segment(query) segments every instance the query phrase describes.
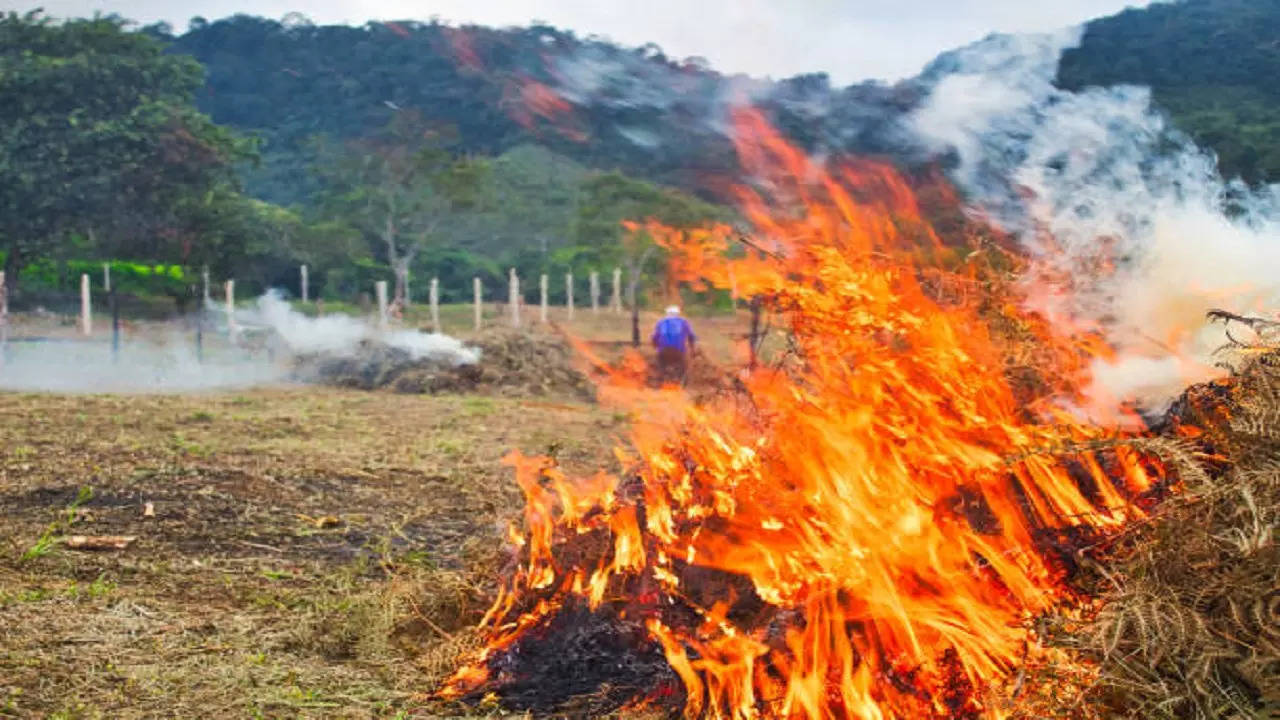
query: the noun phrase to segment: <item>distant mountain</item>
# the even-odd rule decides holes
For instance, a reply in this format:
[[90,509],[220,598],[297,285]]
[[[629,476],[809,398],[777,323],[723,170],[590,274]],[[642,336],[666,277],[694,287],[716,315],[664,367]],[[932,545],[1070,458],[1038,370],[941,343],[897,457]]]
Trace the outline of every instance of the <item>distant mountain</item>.
[[1156,102],[1168,111],[1177,125],[1191,134],[1199,144],[1217,151],[1224,174],[1254,182],[1280,182],[1280,0],[1187,0],[1183,2],[1159,3],[1142,10],[1133,9],[1088,23],[1081,46],[1064,54],[1059,69],[1059,85],[1072,90],[1093,85],[1137,84],[1151,86]]
[[885,128],[911,104],[910,95],[877,83],[834,89],[823,74],[775,82],[718,74],[698,60],[674,61],[654,46],[630,49],[546,26],[500,29],[411,22],[371,22],[362,27],[316,26],[297,14],[280,21],[239,15],[211,23],[196,18],[187,33],[173,38],[156,26],[147,30],[168,40],[171,52],[191,54],[207,68],[207,82],[197,104],[217,122],[259,134],[263,141],[263,166],[248,173],[249,190],[266,199],[284,203],[304,201],[312,190],[310,137],[321,134],[340,139],[362,136],[383,126],[398,108],[417,108],[456,136],[461,150],[494,155],[522,143],[537,142],[594,168],[616,170],[685,188],[702,188],[733,169],[734,156],[723,132],[730,103],[746,99],[770,112],[775,122],[802,143],[848,146],[868,153],[889,150]]
[[[263,165],[245,172],[249,190],[263,199],[284,203],[306,203],[315,187],[311,141],[318,134],[341,140],[377,131],[398,109],[415,108],[440,125],[464,152],[495,155],[522,144],[537,143],[593,169],[613,170],[702,192],[733,172],[735,159],[724,131],[731,105],[745,101],[763,109],[786,134],[806,147],[876,154],[907,162],[921,159],[915,147],[901,136],[898,120],[916,107],[934,80],[925,76],[893,85],[866,83],[838,89],[822,73],[774,81],[718,74],[699,59],[677,61],[653,46],[628,48],[543,25],[516,28],[454,27],[435,22],[372,22],[362,26],[316,26],[297,13],[279,21],[240,15],[210,23],[197,18],[186,33],[175,37],[156,26],[147,30],[168,40],[171,52],[191,54],[205,66],[208,78],[197,104],[216,121],[261,136]],[[1057,81],[1068,90],[1094,85],[1147,84],[1177,124],[1219,154],[1224,172],[1255,182],[1280,180],[1280,0],[1191,0],[1124,12],[1088,23],[1081,46],[1064,54]],[[945,53],[930,71],[945,73]]]

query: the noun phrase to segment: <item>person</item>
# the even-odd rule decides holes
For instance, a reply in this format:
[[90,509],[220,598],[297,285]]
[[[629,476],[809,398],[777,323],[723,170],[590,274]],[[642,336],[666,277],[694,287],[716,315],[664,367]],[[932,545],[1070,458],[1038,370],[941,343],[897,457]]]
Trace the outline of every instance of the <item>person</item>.
[[665,382],[670,379],[684,384],[688,369],[688,357],[695,350],[696,337],[689,322],[681,314],[680,307],[672,305],[666,308],[665,316],[656,323],[652,336],[652,343],[657,352],[657,357],[660,381]]

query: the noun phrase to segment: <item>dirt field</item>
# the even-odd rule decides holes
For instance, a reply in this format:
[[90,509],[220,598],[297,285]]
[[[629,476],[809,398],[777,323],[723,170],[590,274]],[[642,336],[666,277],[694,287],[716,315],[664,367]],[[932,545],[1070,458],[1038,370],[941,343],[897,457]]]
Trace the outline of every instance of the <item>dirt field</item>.
[[[189,396],[81,396],[0,394],[0,673],[0,716],[67,718],[417,717],[423,713],[424,696],[483,609],[499,560],[503,522],[520,508],[518,493],[498,460],[510,448],[556,453],[570,468],[609,467],[614,436],[625,430],[626,418],[578,401],[467,396],[424,396],[308,388]],[[62,539],[69,535],[137,536],[128,549],[93,552],[68,549]]]

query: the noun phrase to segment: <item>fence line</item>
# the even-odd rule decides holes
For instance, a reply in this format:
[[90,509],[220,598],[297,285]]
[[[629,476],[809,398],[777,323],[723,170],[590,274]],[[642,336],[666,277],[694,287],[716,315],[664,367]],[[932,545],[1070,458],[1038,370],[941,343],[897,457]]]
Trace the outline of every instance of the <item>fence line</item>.
[[[513,327],[520,327],[526,307],[520,285],[520,278],[513,266],[508,272],[508,297],[505,305],[495,299],[495,306],[500,314],[505,310]],[[80,279],[80,316],[77,324],[81,335],[90,336],[93,330],[93,307],[90,275],[82,272]],[[223,280],[223,309],[228,333],[234,337],[239,331],[235,313],[235,279]],[[390,324],[389,281],[379,280],[374,283],[377,306],[377,326],[385,330]],[[429,287],[430,321],[433,332],[444,332],[440,317],[440,282],[438,277],[431,277]],[[473,327],[477,332],[484,326],[484,296],[482,279],[477,276],[472,279]],[[539,276],[539,308],[536,318],[542,325],[550,322],[550,277],[544,273]],[[0,348],[6,342],[9,328],[8,289],[3,271],[0,271]],[[565,274],[565,317],[572,322],[576,313],[574,275],[570,272]],[[618,313],[622,313],[621,290],[621,269],[615,268],[612,274],[612,284],[609,308]],[[592,314],[599,314],[601,291],[599,273],[590,270],[588,278]],[[201,268],[201,294],[204,301],[199,314],[214,306],[210,297],[211,278],[208,266]],[[300,295],[303,302],[310,302],[309,267],[299,264]],[[103,263],[103,288],[112,303],[110,310],[114,314],[119,310],[112,300],[110,265]],[[317,314],[322,313],[321,300],[317,299]],[[197,335],[201,335],[202,325],[197,330]]]

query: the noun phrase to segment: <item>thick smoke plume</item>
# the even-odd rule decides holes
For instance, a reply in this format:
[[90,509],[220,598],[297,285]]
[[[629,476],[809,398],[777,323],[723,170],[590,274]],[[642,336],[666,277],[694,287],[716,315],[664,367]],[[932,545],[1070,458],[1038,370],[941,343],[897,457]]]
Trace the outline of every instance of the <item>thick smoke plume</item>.
[[1058,89],[1053,83],[1061,53],[1080,41],[1079,29],[1052,35],[991,38],[938,58],[920,78],[930,89],[923,105],[907,119],[908,128],[938,151],[952,152],[960,162],[954,176],[975,207],[1021,240],[1039,262],[1040,271],[1026,280],[1030,298],[1041,310],[1084,327],[1103,331],[1118,351],[1117,359],[1095,363],[1093,400],[1099,409],[1130,399],[1158,407],[1188,383],[1212,375],[1211,352],[1225,340],[1220,330],[1205,325],[1205,311],[1217,307],[1248,313],[1274,306],[1280,292],[1280,227],[1274,195],[1220,179],[1214,158],[1172,127],[1152,108],[1149,90],[1137,87],[1090,88],[1076,93]]
[[639,52],[627,54],[586,45],[550,57],[551,90],[567,107],[596,109],[619,121],[615,129],[636,144],[651,149],[678,138],[685,161],[695,163],[700,139],[731,132],[725,120],[734,106],[749,104],[763,109],[778,126],[811,151],[884,154],[912,164],[942,157],[973,209],[1019,239],[1039,263],[1025,283],[1033,305],[1057,320],[1104,333],[1118,351],[1117,358],[1096,363],[1091,405],[1100,411],[1131,400],[1156,410],[1186,384],[1214,374],[1211,353],[1225,340],[1220,328],[1206,326],[1204,313],[1214,307],[1249,313],[1273,306],[1280,288],[1280,211],[1274,191],[1257,192],[1220,178],[1214,158],[1174,128],[1153,106],[1148,89],[1130,86],[1067,91],[1053,85],[1062,51],[1078,43],[1084,30],[1077,28],[1047,35],[995,36],[938,57],[918,77],[892,86],[865,84],[835,90],[819,75],[775,83],[696,72]]
[[94,393],[179,392],[234,389],[293,383],[293,360],[299,356],[325,355],[335,357],[355,356],[370,344],[380,344],[406,351],[413,360],[427,360],[447,366],[478,363],[479,352],[448,336],[405,329],[382,331],[366,320],[343,315],[311,318],[294,311],[279,293],[271,292],[259,298],[253,307],[235,312],[241,340],[233,344],[225,342],[225,316],[220,312],[206,311],[207,327],[204,352],[197,352],[193,327],[167,326],[126,338],[115,355],[109,339],[97,338],[93,340],[51,339],[9,342],[0,371],[0,390]]

